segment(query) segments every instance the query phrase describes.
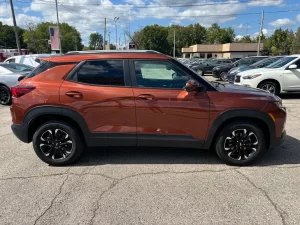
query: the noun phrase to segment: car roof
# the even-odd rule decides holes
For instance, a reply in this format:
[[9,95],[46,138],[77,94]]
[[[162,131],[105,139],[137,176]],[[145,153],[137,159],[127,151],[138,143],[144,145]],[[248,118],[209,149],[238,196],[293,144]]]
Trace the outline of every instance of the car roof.
[[103,59],[157,59],[171,59],[171,57],[155,51],[147,50],[127,50],[129,51],[123,50],[119,51],[115,50],[98,50],[94,51],[76,51],[68,52],[67,54],[50,57],[40,57],[39,59],[47,61],[56,62],[79,62],[84,60]]

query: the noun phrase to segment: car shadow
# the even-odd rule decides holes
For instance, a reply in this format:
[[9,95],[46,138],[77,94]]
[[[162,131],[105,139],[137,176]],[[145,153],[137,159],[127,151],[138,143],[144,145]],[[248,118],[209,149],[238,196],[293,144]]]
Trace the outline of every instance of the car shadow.
[[[109,147],[105,148],[95,148],[87,149],[80,161],[73,166],[91,166],[111,164],[224,164],[213,151],[194,149],[172,148],[134,147]],[[250,166],[273,166],[277,165],[300,164],[300,140],[297,139],[290,136],[287,136],[283,144],[275,149],[269,151],[256,161]]]
[[278,96],[282,99],[288,99],[286,100],[291,99],[300,99],[300,93],[298,92],[296,93],[289,93],[281,94]]

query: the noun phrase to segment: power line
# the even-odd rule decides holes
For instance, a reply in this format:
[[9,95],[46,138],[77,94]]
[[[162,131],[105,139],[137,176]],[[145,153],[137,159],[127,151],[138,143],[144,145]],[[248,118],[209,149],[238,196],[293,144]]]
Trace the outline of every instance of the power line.
[[[191,4],[168,4],[146,5],[142,4],[128,5],[124,5],[118,4],[114,5],[110,4],[95,4],[97,3],[77,4],[75,5],[71,3],[59,2],[57,3],[62,4],[76,7],[81,6],[112,6],[110,7],[118,6],[122,6],[122,8],[161,8],[172,7],[176,8],[187,7],[209,6],[220,5],[233,5],[248,4],[252,2],[251,0],[241,0],[237,2],[232,1],[226,2],[217,2],[219,1],[203,3]],[[40,2],[35,2],[32,4],[44,4],[51,5],[55,3],[51,1],[46,1],[40,0]],[[31,3],[33,2],[27,1],[23,1],[19,0],[16,2],[23,3]],[[273,2],[275,3],[279,1],[277,0],[269,0],[269,2]]]

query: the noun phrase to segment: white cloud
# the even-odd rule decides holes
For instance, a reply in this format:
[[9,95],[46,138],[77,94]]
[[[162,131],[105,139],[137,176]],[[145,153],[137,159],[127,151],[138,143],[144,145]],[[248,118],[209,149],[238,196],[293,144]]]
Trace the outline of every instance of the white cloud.
[[243,38],[245,36],[241,35],[237,35],[236,34],[235,39],[239,40]]
[[[270,34],[274,32],[274,30],[263,29],[262,32],[265,36],[269,36]],[[252,35],[251,36],[255,38],[259,35],[259,32],[257,32]]]
[[26,13],[30,10],[30,7],[26,7],[22,8],[23,12]]
[[271,26],[275,27],[279,27],[290,26],[295,25],[295,22],[287,18],[281,18],[283,19],[278,19],[269,23]]
[[283,0],[253,0],[247,4],[250,6],[270,6],[274,5],[278,6],[282,4],[283,2]]
[[[39,23],[43,21],[42,18],[33,16],[31,16],[24,14],[17,14],[16,17],[16,22],[19,27],[23,28],[27,28],[30,23],[34,23],[35,24]],[[10,16],[9,18],[5,18],[1,19],[2,23],[5,24],[12,26],[13,24],[12,18]]]
[[125,0],[126,3],[136,5],[145,5],[145,3],[141,0]]
[[248,24],[240,24],[238,25],[237,25],[232,26],[236,29],[249,29],[252,27]]
[[299,13],[296,17],[297,21],[300,22],[300,15]]
[[10,9],[8,4],[0,4],[0,18],[2,17],[6,17],[10,16]]

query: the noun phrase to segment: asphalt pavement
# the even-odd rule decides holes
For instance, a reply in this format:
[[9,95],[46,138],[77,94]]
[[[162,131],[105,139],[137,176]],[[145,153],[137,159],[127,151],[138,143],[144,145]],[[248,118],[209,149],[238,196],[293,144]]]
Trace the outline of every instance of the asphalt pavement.
[[8,107],[0,107],[0,225],[7,225],[13,224],[20,225],[46,224],[44,225],[109,224],[197,224],[265,224],[275,225],[280,224],[299,224],[300,216],[300,95],[284,95],[282,100],[288,111],[287,127],[287,139],[281,146],[265,155],[252,166],[240,168],[226,165],[214,154],[207,151],[188,149],[142,148],[109,148],[89,149],[78,163],[69,167],[51,167],[41,161],[36,157],[31,144],[25,144],[19,141],[12,133],[10,129],[11,119]]

